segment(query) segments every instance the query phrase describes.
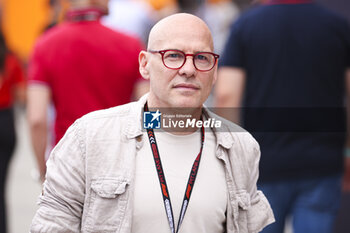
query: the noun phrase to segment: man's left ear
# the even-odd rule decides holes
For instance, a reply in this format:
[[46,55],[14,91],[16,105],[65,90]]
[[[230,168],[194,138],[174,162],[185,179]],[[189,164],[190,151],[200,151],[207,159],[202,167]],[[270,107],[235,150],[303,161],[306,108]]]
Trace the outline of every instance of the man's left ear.
[[149,72],[147,68],[148,61],[147,56],[147,52],[145,51],[141,51],[139,55],[139,71],[141,75],[144,79],[149,80]]

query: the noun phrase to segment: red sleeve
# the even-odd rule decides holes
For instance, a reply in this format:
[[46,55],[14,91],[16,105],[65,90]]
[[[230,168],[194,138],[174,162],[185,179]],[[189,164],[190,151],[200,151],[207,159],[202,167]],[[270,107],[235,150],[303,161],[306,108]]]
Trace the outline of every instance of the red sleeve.
[[40,45],[41,44],[37,44],[34,49],[29,62],[28,71],[28,81],[29,85],[35,83],[40,84],[49,85],[49,76],[45,67],[44,59],[44,55],[40,52],[43,50]]

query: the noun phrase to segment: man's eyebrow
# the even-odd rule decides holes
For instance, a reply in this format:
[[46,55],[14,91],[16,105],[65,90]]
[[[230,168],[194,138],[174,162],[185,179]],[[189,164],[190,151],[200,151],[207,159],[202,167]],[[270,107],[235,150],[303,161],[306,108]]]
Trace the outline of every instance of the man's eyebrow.
[[197,51],[193,52],[196,54],[197,53],[205,53],[203,52],[208,53],[214,53],[211,51]]
[[[212,53],[214,52],[210,51],[196,50],[198,51],[194,51],[193,54],[202,53],[207,52]],[[180,49],[170,48],[168,49],[161,49],[164,50],[174,50],[181,51],[185,53],[187,53]]]
[[[177,48],[170,48],[154,49],[149,49],[151,48],[147,49],[147,51],[156,51],[171,50],[180,51],[186,54],[189,54],[182,50]],[[214,53],[214,51],[211,51],[209,48],[209,51],[197,50],[192,53],[189,53],[191,54],[206,53]]]

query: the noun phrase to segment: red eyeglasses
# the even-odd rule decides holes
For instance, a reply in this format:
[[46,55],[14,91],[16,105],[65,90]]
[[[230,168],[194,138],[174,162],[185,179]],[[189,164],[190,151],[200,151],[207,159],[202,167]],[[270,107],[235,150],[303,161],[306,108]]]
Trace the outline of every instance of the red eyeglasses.
[[210,71],[215,66],[216,62],[219,57],[219,55],[214,53],[208,52],[200,52],[193,54],[186,54],[182,51],[178,50],[158,50],[160,51],[152,50],[148,50],[148,52],[155,53],[160,53],[162,57],[162,61],[165,67],[176,70],[179,69],[185,64],[187,56],[192,56],[193,58],[193,64],[195,68],[199,71],[205,72],[206,71]]

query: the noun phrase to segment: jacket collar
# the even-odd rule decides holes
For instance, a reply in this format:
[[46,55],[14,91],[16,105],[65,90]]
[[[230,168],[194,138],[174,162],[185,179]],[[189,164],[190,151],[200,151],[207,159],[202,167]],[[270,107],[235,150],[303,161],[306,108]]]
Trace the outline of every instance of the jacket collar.
[[130,139],[135,138],[141,136],[143,132],[142,131],[143,109],[148,97],[148,93],[143,96],[136,102],[134,103],[136,107],[131,107],[130,110],[130,116],[127,122],[126,130],[125,131],[127,138]]
[[234,144],[234,140],[231,132],[236,129],[232,129],[233,123],[229,122],[225,119],[217,115],[204,106],[203,109],[203,116],[207,119],[211,118],[216,119],[221,121],[222,123],[221,129],[219,130],[214,127],[210,129],[213,131],[217,141],[217,145],[222,147],[226,149],[230,149],[233,145]]

